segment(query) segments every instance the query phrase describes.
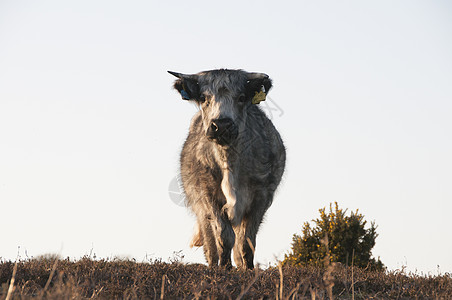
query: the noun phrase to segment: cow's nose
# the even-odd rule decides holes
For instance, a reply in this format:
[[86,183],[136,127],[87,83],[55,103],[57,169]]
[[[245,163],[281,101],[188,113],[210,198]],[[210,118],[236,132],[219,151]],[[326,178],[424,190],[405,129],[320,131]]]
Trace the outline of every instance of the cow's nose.
[[225,118],[221,119],[212,120],[211,127],[214,132],[221,132],[229,130],[233,125],[233,123],[232,119],[228,118]]
[[236,138],[238,134],[238,130],[234,123],[232,119],[228,118],[224,118],[220,119],[216,119],[211,122],[210,126],[207,131],[207,137],[217,142],[218,144],[223,145],[229,144]]

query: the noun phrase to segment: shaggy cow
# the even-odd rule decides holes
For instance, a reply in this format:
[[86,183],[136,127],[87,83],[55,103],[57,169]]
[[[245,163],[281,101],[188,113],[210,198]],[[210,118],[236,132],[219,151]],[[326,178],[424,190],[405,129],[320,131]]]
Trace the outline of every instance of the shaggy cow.
[[257,104],[263,100],[272,86],[271,79],[264,73],[250,73],[240,70],[232,70],[220,69],[188,75],[168,71],[178,78],[173,85],[184,100],[190,100],[197,104],[199,110],[192,119],[190,129],[181,154],[181,176],[187,204],[197,217],[197,228],[190,246],[203,246],[205,256],[210,266],[222,266],[231,267],[231,250],[234,249],[234,260],[238,268],[253,268],[253,263],[256,235],[265,213],[271,204],[276,190],[284,171],[285,163],[285,150],[281,137],[271,122]]

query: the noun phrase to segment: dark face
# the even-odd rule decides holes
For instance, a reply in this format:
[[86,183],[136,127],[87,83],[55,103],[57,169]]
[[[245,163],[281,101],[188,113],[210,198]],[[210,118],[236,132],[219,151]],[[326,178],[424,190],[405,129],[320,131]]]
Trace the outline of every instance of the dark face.
[[256,105],[256,98],[265,99],[265,95],[271,87],[271,81],[266,74],[257,73],[249,73],[238,70],[212,70],[214,71],[203,72],[193,75],[184,75],[176,73],[171,73],[180,79],[175,82],[174,86],[180,93],[183,99],[195,101],[199,106],[201,110],[204,130],[207,138],[212,141],[222,146],[227,146],[233,144],[240,132],[244,129],[247,113],[247,109],[252,105]]

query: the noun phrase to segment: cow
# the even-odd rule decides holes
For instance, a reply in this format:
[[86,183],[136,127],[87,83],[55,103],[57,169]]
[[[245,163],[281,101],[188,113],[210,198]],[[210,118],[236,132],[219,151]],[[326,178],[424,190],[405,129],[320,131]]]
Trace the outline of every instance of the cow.
[[190,246],[202,247],[209,267],[220,266],[232,268],[231,256],[232,250],[236,266],[241,269],[252,269],[256,244],[256,235],[266,212],[272,203],[275,192],[281,180],[285,167],[286,151],[280,135],[270,120],[257,103],[263,101],[272,86],[272,80],[265,73],[250,73],[242,70],[218,69],[190,75],[167,71],[177,78],[173,85],[183,99],[194,103],[200,108],[192,119],[188,136],[183,146],[180,158],[180,174],[187,205],[196,216],[196,230]]

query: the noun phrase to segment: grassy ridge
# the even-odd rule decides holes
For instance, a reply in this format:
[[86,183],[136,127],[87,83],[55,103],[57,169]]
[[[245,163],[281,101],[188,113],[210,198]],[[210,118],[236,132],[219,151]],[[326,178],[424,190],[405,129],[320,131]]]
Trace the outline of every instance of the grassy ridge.
[[264,270],[242,271],[234,269],[230,271],[220,268],[212,269],[200,264],[185,264],[178,262],[167,263],[159,260],[141,263],[130,260],[93,260],[87,257],[74,262],[68,259],[62,260],[49,257],[19,261],[13,277],[15,263],[7,261],[0,262],[0,299],[5,299],[14,278],[14,290],[9,293],[10,299],[82,299],[86,298],[109,299],[177,299],[184,298],[255,299],[266,298],[315,299],[328,299],[330,290],[334,298],[345,299],[367,299],[371,298],[386,299],[408,298],[433,299],[452,299],[452,275],[422,276],[401,271],[383,272],[374,272],[338,265],[326,271],[318,268],[290,267],[272,267]]

